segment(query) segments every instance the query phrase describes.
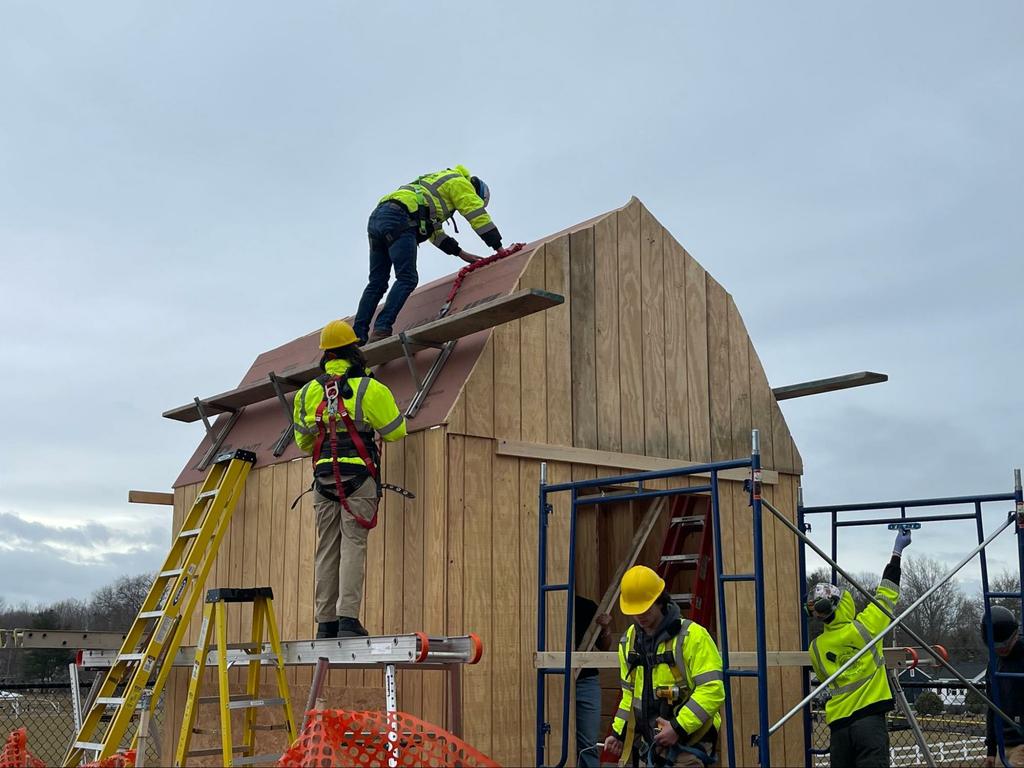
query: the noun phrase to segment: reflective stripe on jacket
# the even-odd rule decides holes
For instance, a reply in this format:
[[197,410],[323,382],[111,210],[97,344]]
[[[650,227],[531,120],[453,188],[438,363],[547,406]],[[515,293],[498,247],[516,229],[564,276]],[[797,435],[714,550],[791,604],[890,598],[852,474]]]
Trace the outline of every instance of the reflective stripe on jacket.
[[[720,709],[725,699],[722,661],[716,644],[704,627],[689,620],[683,620],[678,633],[673,636],[660,635],[651,669],[651,683],[654,689],[676,685],[680,690],[680,697],[673,705],[673,714],[682,731],[688,734],[687,744],[695,744],[712,726],[719,730],[721,723]],[[638,627],[632,623],[620,640],[618,652],[620,671],[621,700],[612,724],[613,731],[628,744],[626,732],[631,723],[635,729],[642,715],[645,688],[648,684],[643,663],[630,664],[630,654],[634,649]],[[648,714],[648,720],[658,716],[657,712]]]
[[[824,681],[872,638],[888,626],[890,619],[876,605],[870,604],[856,616],[854,601],[849,591],[844,591],[832,620],[825,624],[823,633],[813,640],[808,651],[814,671],[819,681]],[[882,642],[878,641],[873,648],[828,686],[832,697],[826,702],[826,722],[831,725],[838,720],[849,717],[859,710],[876,703],[890,700],[892,696],[885,670]],[[899,595],[898,585],[884,578],[876,591],[875,598],[893,614]]]
[[458,165],[454,168],[424,175],[413,182],[382,198],[381,202],[388,200],[396,200],[402,203],[415,217],[421,204],[426,206],[429,225],[425,234],[436,246],[447,237],[442,228],[442,224],[458,212],[468,221],[476,233],[482,237],[497,228],[487,212],[483,201],[477,194],[470,180],[471,174],[465,166]]
[[[395,441],[407,436],[406,422],[391,392],[384,384],[370,377],[356,377],[347,380],[352,390],[352,396],[342,398],[345,406],[360,433],[375,431],[387,442]],[[312,451],[317,435],[316,415],[318,407],[324,398],[324,388],[317,379],[305,384],[296,395],[293,405],[293,429],[296,443],[301,450],[308,453]],[[349,450],[350,441],[343,425],[337,431],[339,445],[345,448],[339,451],[339,463],[365,464],[354,450]],[[331,360],[326,363],[326,373],[335,376],[341,376],[350,368],[350,362],[342,360]],[[327,455],[316,458],[316,465],[332,462],[328,445]]]

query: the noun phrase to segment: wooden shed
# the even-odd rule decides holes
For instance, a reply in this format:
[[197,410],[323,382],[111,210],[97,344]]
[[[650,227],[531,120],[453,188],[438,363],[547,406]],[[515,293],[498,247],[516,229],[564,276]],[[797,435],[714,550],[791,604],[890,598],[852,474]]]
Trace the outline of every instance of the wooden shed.
[[[403,441],[385,446],[384,478],[417,493],[413,502],[385,493],[378,528],[370,534],[362,621],[372,633],[480,634],[485,646],[483,661],[464,672],[465,739],[506,766],[534,763],[538,526],[538,484],[543,460],[551,483],[749,456],[751,428],[760,429],[766,498],[794,520],[801,460],[732,296],[684,249],[635,197],[624,207],[527,246],[522,252],[469,275],[451,312],[532,288],[564,297],[565,302],[460,339]],[[255,450],[258,458],[206,586],[272,585],[284,640],[313,637],[313,551],[316,535],[310,494],[292,511],[290,502],[309,485],[310,467],[293,446],[276,458],[269,449],[287,424],[275,398],[244,408],[225,444]],[[578,525],[576,590],[596,600],[603,594],[644,510],[637,502],[583,510]],[[796,538],[767,517],[764,533],[769,650],[799,648]],[[739,481],[721,484],[725,569],[752,571],[751,515]],[[446,721],[446,688],[438,673],[401,672],[398,708],[440,724]],[[242,385],[316,363],[318,331],[258,357]],[[374,671],[331,672],[329,705],[382,707],[381,673]],[[738,762],[757,764],[749,736],[757,730],[756,680],[733,682]],[[730,645],[733,650],[754,650],[753,586],[727,586]],[[417,289],[396,323],[396,332],[435,318],[451,283],[450,277]],[[568,506],[556,504],[550,523],[551,578],[564,577],[568,553]],[[775,719],[800,699],[799,671],[777,668],[772,671],[771,718]],[[175,482],[175,526],[189,507],[202,472],[194,468],[210,447],[206,439]],[[804,764],[799,717],[771,742],[777,764]],[[416,390],[405,361],[395,359],[375,371],[404,405]],[[174,738],[187,684],[185,672],[175,671],[168,689],[168,711],[176,718],[165,739]],[[548,648],[562,647],[564,597],[549,614]],[[302,705],[310,680],[309,668],[290,669],[293,700]],[[617,684],[613,676],[604,678],[606,713],[617,705]],[[653,532],[640,562],[656,559],[661,533]],[[556,705],[548,712],[555,740],[563,725]],[[428,348],[414,357],[424,369],[438,353]],[[234,635],[240,633],[245,617],[235,617]],[[616,610],[613,628],[626,627]],[[547,698],[558,703],[556,685]]]

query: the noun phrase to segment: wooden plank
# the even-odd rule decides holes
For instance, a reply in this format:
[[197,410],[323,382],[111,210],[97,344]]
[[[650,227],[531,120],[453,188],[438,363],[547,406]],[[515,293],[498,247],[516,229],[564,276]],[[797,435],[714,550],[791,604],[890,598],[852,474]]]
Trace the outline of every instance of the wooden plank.
[[688,389],[688,375],[687,314],[686,255],[680,244],[666,231],[664,237],[665,301],[664,301],[667,446],[667,457],[687,460],[691,459],[690,446],[690,427]]
[[[317,540],[316,518],[313,504],[314,494],[310,493],[303,496],[297,511],[300,512],[299,559],[298,578],[297,584],[298,598],[296,629],[298,639],[315,638],[316,624],[315,620],[314,591],[315,551]],[[300,670],[296,674],[296,682],[299,686],[304,683],[308,686],[312,676]],[[307,471],[304,478],[311,482],[311,470],[307,464]]]
[[175,497],[174,493],[170,493],[138,490],[128,490],[128,503],[135,503],[173,506],[175,502]]
[[520,489],[519,496],[520,537],[519,542],[519,555],[520,629],[517,655],[520,661],[520,680],[522,719],[520,758],[508,765],[531,765],[535,760],[533,730],[536,708],[537,685],[535,673],[530,660],[531,652],[537,648],[538,605],[537,600],[538,534],[540,462],[528,460],[519,460]]
[[[384,520],[385,555],[383,601],[383,630],[385,634],[396,634],[403,632],[404,572],[405,555],[404,550],[404,527],[406,520],[406,500],[397,500],[393,494],[388,494],[387,508]],[[404,487],[406,480],[406,440],[389,443],[386,455],[385,475]]]
[[588,227],[570,235],[569,246],[571,349],[572,414],[573,444],[584,448],[597,448],[597,394],[594,239],[593,229]]
[[[547,323],[546,334],[547,439],[558,444],[572,444],[572,412],[571,408],[572,388],[571,379],[570,306],[566,303],[545,314]],[[549,291],[568,296],[569,276],[569,237],[565,235],[547,243],[545,251],[546,257],[546,280]]]
[[[443,428],[427,430],[423,435],[424,444],[423,499],[423,552],[422,624],[420,630],[431,636],[444,635],[447,631],[445,626],[447,574],[452,565],[448,564],[447,538],[447,435]],[[422,718],[429,722],[445,724],[445,676],[434,674],[427,675],[421,674],[423,690]]]
[[708,372],[709,376],[710,408],[711,459],[716,461],[734,458],[732,443],[732,426],[730,412],[731,402],[729,364],[729,341],[727,297],[724,289],[708,274],[706,278],[707,306]]
[[643,390],[644,436],[645,451],[647,455],[663,457],[668,456],[667,439],[666,391],[664,259],[663,252],[663,228],[646,208],[641,205],[641,281],[642,299],[640,306],[643,337],[643,364],[642,368]]
[[597,449],[616,452],[621,450],[621,420],[619,356],[619,310],[618,297],[619,283],[617,217],[609,214],[594,224],[595,337],[597,398]]
[[[422,631],[423,624],[424,580],[424,490],[425,486],[424,469],[425,431],[418,431],[405,438],[405,487],[416,495],[414,499],[405,501],[405,521],[403,539],[403,600],[402,627],[404,632]],[[401,672],[399,687],[399,709],[420,716],[422,712],[422,674],[417,672]]]
[[521,398],[520,343],[520,320],[497,327],[492,333],[493,363],[493,391],[492,395],[494,418],[494,436],[515,439],[521,438]]
[[752,426],[759,430],[762,467],[776,467],[774,454],[773,423],[771,403],[773,399],[763,366],[752,343],[748,337],[748,352]]
[[[596,602],[597,598],[603,591],[600,584],[599,573],[598,526],[599,509],[597,505],[577,506],[575,589],[576,594]],[[591,465],[572,465],[573,481],[591,480],[597,477],[596,467]]]
[[[691,462],[632,454],[618,453],[556,445],[552,445],[505,440],[497,440],[494,444],[494,452],[501,455],[606,467],[612,467],[623,470],[654,471],[668,470],[698,466],[698,462]],[[749,477],[749,469],[740,468],[720,471],[718,476],[724,480],[743,481]],[[778,472],[766,469],[763,474],[763,483],[774,484],[778,481]],[[691,477],[702,478],[710,478],[710,473],[695,473]]]
[[[466,629],[479,635],[486,648],[498,648],[493,622],[496,611],[493,598],[492,545],[492,457],[488,441],[475,438],[466,438],[464,489],[464,535],[467,542],[473,542],[463,552],[465,573],[464,590],[464,612]],[[465,668],[464,709],[473,716],[467,718],[465,726],[466,740],[488,755],[493,753],[493,737],[491,700],[494,694],[492,673],[496,654],[485,652],[480,663]]]
[[750,343],[743,321],[731,296],[727,300],[727,315],[729,339],[730,371],[730,408],[732,427],[732,457],[749,456],[752,448],[751,440],[752,420],[749,353]]
[[[781,617],[798,616],[801,609],[800,602],[803,586],[800,582],[798,571],[798,543],[796,538],[780,524],[776,535],[777,587],[781,632],[780,643],[788,647],[799,647],[801,640],[798,621],[782,622]],[[783,476],[779,487],[774,494],[778,508],[794,523],[796,518],[797,477]],[[782,728],[787,757],[802,759],[804,746],[803,737],[804,731],[802,718],[794,718]],[[783,708],[787,711],[799,701],[802,691],[802,672],[797,669],[783,670]],[[900,659],[901,649],[893,649],[885,652],[887,666],[896,666],[905,662],[905,654]]]
[[466,432],[471,435],[485,437],[492,437],[494,433],[494,339],[493,334],[486,342],[474,367],[463,389],[463,397],[466,403]]
[[867,371],[858,372],[819,380],[815,380],[777,387],[772,390],[777,400],[783,400],[874,384],[888,381],[888,375],[880,373]]
[[[237,506],[230,522],[228,534],[230,559],[229,564],[229,587],[243,587],[245,583],[247,551],[255,552],[255,539],[246,540],[246,532],[249,527],[255,529],[257,524],[260,484],[260,471],[249,472],[242,499]],[[228,642],[239,642],[241,638],[244,609],[248,606],[251,627],[251,604],[239,610],[237,606],[230,606],[227,612],[228,622]],[[251,548],[246,544],[253,544]]]
[[[434,345],[461,338],[561,304],[564,300],[563,296],[536,289],[531,289],[500,297],[441,319],[432,321],[407,332],[405,337],[414,344]],[[277,395],[269,378],[202,399],[207,414],[225,412],[269,399]],[[403,348],[398,335],[367,345],[362,348],[369,366],[375,366],[404,357]],[[282,392],[294,391],[321,373],[317,365],[302,364],[286,368],[277,373]],[[200,421],[200,415],[195,402],[165,411],[164,418],[188,422]]]
[[[548,517],[547,583],[565,583],[568,578],[568,567],[570,495],[566,493],[556,493],[548,497],[552,510]],[[563,726],[569,729],[571,745],[573,741],[572,719],[573,708],[570,702],[570,723],[565,723],[563,719],[563,679],[551,677],[546,683],[546,717],[551,726],[551,732],[547,739],[547,749],[556,749],[560,741]],[[565,592],[553,592],[547,596],[546,625],[546,643],[549,650],[565,649],[565,642],[567,602]],[[571,481],[571,465],[554,461],[548,464],[548,481],[551,485]]]
[[519,460],[514,458],[494,457],[492,467],[493,481],[490,507],[492,511],[491,562],[494,575],[492,613],[493,638],[491,648],[492,669],[491,724],[501,723],[500,727],[493,728],[492,747],[488,755],[501,765],[519,765],[521,738],[528,729],[529,714],[522,707],[520,687],[522,656],[519,644],[520,628],[520,602],[521,594],[518,571],[520,566]]
[[617,214],[618,249],[618,300],[620,400],[621,404],[621,447],[626,453],[645,454],[644,424],[643,337],[641,305],[644,298],[641,289],[640,203],[635,198]]
[[[288,524],[281,531],[284,552],[283,563],[283,593],[277,601],[278,617],[281,627],[282,639],[293,640],[298,639],[298,581],[299,563],[301,555],[299,530],[302,520],[301,501],[296,507],[287,511]],[[288,496],[293,499],[308,487],[307,479],[310,471],[308,461],[295,460],[286,464]],[[288,670],[289,684],[295,683],[295,670]]]
[[450,636],[466,634],[464,618],[465,570],[464,553],[465,500],[464,491],[465,461],[465,440],[464,436],[448,435],[447,536],[448,567],[447,586],[446,631]]
[[711,461],[711,415],[709,369],[709,344],[706,272],[684,249],[686,280],[686,328],[687,334],[686,367],[689,423],[690,459],[696,461]]
[[[520,423],[522,439],[543,442],[547,440],[547,416],[546,412],[547,394],[547,327],[546,312],[529,316],[520,320],[520,368],[521,410]],[[546,284],[546,249],[543,245],[534,253],[524,271],[520,285],[521,289]]]

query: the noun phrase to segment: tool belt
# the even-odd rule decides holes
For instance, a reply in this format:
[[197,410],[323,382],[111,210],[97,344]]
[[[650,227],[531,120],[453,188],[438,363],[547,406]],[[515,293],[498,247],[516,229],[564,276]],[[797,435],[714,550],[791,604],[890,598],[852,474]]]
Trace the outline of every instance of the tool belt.
[[[335,492],[337,487],[335,483],[325,484],[321,482],[319,478],[314,477],[311,488],[329,500],[340,503],[341,497]],[[351,497],[363,484],[370,474],[364,472],[361,476],[356,476],[342,482],[342,491],[344,497]],[[381,498],[382,492],[379,482],[377,485],[377,499]]]

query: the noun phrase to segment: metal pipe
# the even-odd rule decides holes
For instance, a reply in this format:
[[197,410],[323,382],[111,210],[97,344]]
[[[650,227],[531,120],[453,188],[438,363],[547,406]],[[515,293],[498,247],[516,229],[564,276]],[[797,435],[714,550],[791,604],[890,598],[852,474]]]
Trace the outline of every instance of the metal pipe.
[[810,514],[830,512],[883,510],[888,509],[897,509],[903,507],[914,507],[943,506],[961,504],[972,504],[977,501],[981,502],[1014,501],[1014,494],[1001,493],[976,496],[948,497],[899,501],[877,502],[837,505],[821,505],[804,508],[805,514]]
[[[726,600],[723,574],[724,570],[724,560],[722,550],[722,544],[717,472],[712,470],[711,479],[711,515],[713,530],[719,621],[719,636],[721,640],[721,652],[724,671],[730,669]],[[735,753],[731,686],[729,674],[725,674],[723,681],[725,699],[726,737],[729,766],[736,766]]]
[[668,496],[688,495],[707,494],[710,490],[710,486],[694,486],[690,487],[651,491],[639,491],[635,493],[600,496],[596,495],[583,497],[578,503],[583,506],[613,503],[642,499],[649,499]]
[[[918,598],[898,616],[892,618],[892,622],[862,647],[814,690],[770,728],[769,734],[773,734],[806,705],[819,693],[873,648],[874,644],[885,637],[911,613],[958,572],[979,552],[994,540],[1014,520],[1008,519],[981,544],[964,557],[958,564]],[[987,702],[992,703],[944,660],[926,644],[909,631],[907,632],[923,645],[941,663]],[[785,524],[799,536],[803,536],[783,515],[769,506],[778,519],[785,520]],[[992,705],[996,713],[1010,722],[1014,722],[1006,714]],[[810,540],[803,537],[822,557],[826,556]],[[833,566],[841,571],[838,565],[833,562]]]
[[[546,651],[546,589],[547,527],[548,506],[547,499],[547,462],[542,462],[540,470],[540,484],[538,502],[538,602],[537,647],[538,651]],[[537,670],[536,689],[536,765],[544,766],[545,738],[545,680],[545,670]]]
[[770,768],[771,762],[770,739],[768,713],[768,682],[764,577],[762,499],[761,495],[762,479],[761,460],[759,446],[759,430],[753,429],[752,437],[750,503],[752,508],[755,582],[756,650],[758,669],[758,735],[757,744],[760,764],[761,768]]
[[566,765],[569,755],[569,735],[571,688],[575,678],[571,673],[571,662],[574,645],[574,617],[576,531],[578,499],[578,491],[574,488],[571,492],[571,501],[569,527],[569,549],[566,600],[566,622],[563,679],[561,754],[555,768],[562,768]]
[[899,524],[903,524],[917,522],[934,522],[964,520],[973,520],[975,515],[965,513],[964,514],[948,515],[928,515],[913,517],[883,518],[868,520],[861,520],[839,521],[835,524],[839,527],[852,527],[878,525]]
[[[805,768],[811,768],[812,759],[811,716],[809,708],[805,708],[803,714],[804,764]],[[798,539],[798,594],[802,594],[806,589],[807,576],[806,571],[806,545],[802,539]],[[797,487],[797,523],[799,530],[806,533],[806,527],[803,510],[803,487]],[[803,649],[809,647],[809,623],[806,611],[800,610],[801,641]],[[809,685],[810,673],[806,668],[800,667],[802,695],[806,696],[810,689]]]
[[554,492],[613,485],[621,485],[636,482],[641,482],[660,479],[721,471],[729,469],[740,469],[750,467],[750,458],[701,464],[665,470],[634,473],[615,477],[609,477],[555,484],[547,487],[549,493]]

